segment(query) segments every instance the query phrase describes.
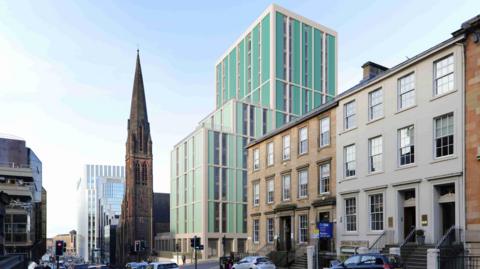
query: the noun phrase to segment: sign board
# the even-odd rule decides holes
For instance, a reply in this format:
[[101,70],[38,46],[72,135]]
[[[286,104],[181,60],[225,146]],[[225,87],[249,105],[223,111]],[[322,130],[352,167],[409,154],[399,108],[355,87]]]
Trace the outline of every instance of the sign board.
[[198,247],[197,245],[195,249],[198,250],[204,250],[204,245],[198,245]]
[[319,239],[319,232],[318,228],[315,227],[313,231],[313,233],[311,237],[313,239]]
[[316,224],[319,231],[319,238],[333,238],[333,223],[331,222],[320,222]]

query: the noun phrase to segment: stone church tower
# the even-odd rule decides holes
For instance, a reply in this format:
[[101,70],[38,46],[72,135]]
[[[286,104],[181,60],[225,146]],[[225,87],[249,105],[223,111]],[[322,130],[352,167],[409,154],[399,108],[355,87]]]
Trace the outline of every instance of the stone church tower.
[[[130,261],[146,259],[152,252],[153,229],[152,220],[153,194],[152,151],[152,142],[150,133],[142,74],[138,49],[137,54],[136,65],[131,105],[130,117],[128,121],[128,135],[126,145],[126,183],[125,194],[122,205],[122,211],[120,225],[121,234],[120,237],[122,253],[120,258],[125,262]],[[135,251],[135,245],[140,243],[146,248],[142,251]]]

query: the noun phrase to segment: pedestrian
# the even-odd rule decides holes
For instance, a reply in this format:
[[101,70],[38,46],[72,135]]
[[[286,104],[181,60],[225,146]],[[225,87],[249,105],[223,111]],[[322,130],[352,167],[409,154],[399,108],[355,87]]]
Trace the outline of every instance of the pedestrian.
[[182,256],[182,264],[185,264],[186,260],[186,257],[184,253]]

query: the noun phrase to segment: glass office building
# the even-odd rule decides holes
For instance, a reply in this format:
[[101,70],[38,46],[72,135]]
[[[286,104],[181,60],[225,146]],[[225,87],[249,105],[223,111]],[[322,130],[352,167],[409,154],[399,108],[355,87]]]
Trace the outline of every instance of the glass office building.
[[[202,120],[196,130],[174,146],[171,157],[171,230],[183,253],[191,251],[189,237],[200,236],[205,249],[202,254],[203,259],[227,254],[231,251],[246,252],[247,194],[247,152],[245,148],[248,142],[267,133],[304,114],[334,98],[336,91],[336,32],[276,5],[271,5],[264,12],[219,60],[215,66],[216,80],[216,110]],[[226,245],[221,244],[224,236]]]
[[103,216],[102,207],[111,211],[114,216],[116,211],[120,215],[124,189],[125,179],[125,170],[123,166],[105,165],[85,165],[84,175],[77,183],[77,241],[77,249],[78,255],[86,261],[99,260],[101,252],[101,237],[104,224],[102,220]]

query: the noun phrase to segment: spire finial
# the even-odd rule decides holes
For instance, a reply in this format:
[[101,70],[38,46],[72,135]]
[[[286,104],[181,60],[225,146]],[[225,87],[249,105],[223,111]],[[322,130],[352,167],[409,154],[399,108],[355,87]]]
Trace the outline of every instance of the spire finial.
[[139,45],[137,43],[137,57],[139,54]]

